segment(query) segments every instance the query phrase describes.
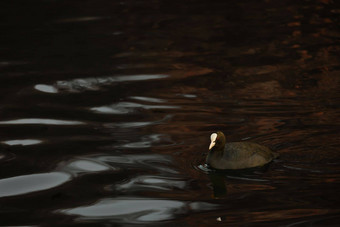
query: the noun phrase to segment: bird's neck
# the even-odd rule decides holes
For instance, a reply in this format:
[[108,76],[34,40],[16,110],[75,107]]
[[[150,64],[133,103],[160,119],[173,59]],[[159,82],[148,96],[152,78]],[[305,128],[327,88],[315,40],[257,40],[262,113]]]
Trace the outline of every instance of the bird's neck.
[[222,147],[213,147],[211,151],[209,152],[213,155],[217,155],[215,156],[223,155],[224,150],[224,146],[220,146]]

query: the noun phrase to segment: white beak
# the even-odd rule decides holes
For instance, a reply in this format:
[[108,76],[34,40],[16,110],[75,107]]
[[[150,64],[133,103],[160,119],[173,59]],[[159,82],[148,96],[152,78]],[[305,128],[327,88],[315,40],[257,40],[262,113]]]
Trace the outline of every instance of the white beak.
[[210,137],[211,141],[209,148],[210,151],[213,147],[214,147],[216,143],[217,135],[216,133],[212,133]]
[[216,142],[214,141],[213,140],[210,144],[209,149],[210,150],[215,146]]

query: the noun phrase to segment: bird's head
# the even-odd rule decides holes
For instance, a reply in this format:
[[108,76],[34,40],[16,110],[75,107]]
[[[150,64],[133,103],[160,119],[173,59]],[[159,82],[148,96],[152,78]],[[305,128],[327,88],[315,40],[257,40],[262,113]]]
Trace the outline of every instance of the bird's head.
[[211,141],[209,148],[209,150],[215,149],[216,150],[223,150],[226,143],[226,139],[224,133],[220,131],[219,131],[215,133],[212,133],[210,137]]

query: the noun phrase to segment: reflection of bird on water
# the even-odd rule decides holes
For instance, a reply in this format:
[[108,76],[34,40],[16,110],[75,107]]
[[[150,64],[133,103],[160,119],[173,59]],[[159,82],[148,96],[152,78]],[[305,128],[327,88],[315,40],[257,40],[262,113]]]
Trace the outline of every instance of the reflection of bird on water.
[[206,159],[207,164],[216,169],[242,169],[251,168],[255,167],[262,166],[270,162],[277,157],[278,157],[278,153],[273,152],[268,148],[264,146],[260,145],[256,143],[246,142],[236,142],[226,143],[226,139],[224,134],[221,131],[211,134],[211,142],[209,148],[209,152]]
[[227,195],[227,190],[225,182],[225,176],[224,176],[220,174],[215,174],[213,173],[208,175],[210,180],[212,184],[213,190],[213,198],[217,199],[220,198],[221,198]]

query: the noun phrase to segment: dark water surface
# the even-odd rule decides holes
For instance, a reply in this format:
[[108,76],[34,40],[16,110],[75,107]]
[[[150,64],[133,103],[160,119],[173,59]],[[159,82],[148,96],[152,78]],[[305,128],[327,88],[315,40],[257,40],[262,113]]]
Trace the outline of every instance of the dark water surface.
[[[135,226],[338,226],[340,219],[340,140],[339,136],[340,98],[340,4],[337,0],[293,1],[217,1],[195,0],[186,1],[92,0],[5,0],[0,3],[0,168],[0,226],[25,226]],[[262,169],[221,173],[214,172],[204,167],[204,158],[208,148],[210,134],[217,130],[225,131],[228,141],[248,140],[267,145],[281,154],[280,159]]]

